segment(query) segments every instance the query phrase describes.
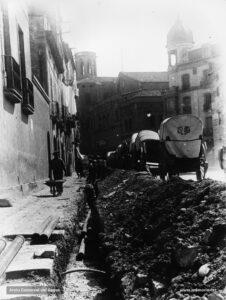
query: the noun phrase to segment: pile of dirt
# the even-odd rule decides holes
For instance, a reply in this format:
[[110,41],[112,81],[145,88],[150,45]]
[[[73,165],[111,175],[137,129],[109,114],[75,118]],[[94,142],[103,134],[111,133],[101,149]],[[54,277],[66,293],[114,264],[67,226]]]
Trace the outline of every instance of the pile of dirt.
[[226,209],[226,184],[207,179],[200,182],[188,181],[176,177],[165,183],[145,173],[117,170],[102,182],[99,187],[101,192],[97,204],[105,226],[105,231],[100,236],[102,250],[112,281],[120,289],[120,293],[123,299],[188,299],[224,299],[224,290],[226,283],[226,238]]

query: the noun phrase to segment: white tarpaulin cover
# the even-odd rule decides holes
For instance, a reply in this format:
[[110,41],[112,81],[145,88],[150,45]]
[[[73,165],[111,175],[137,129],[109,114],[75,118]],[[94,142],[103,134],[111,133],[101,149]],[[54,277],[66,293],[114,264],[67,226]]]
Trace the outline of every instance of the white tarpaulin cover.
[[134,133],[134,135],[133,133],[130,141],[129,150],[131,152],[132,152],[134,148],[136,138],[138,134],[139,133]]
[[168,152],[173,155],[180,158],[195,158],[199,157],[199,154],[201,145],[201,141],[200,137],[203,132],[203,128],[202,121],[198,117],[191,115],[179,115],[167,119],[162,122],[160,128],[160,139],[165,141],[165,145]]
[[159,136],[158,133],[157,133],[153,131],[147,130],[143,130],[139,132],[136,138],[135,143],[137,149],[139,149],[139,147],[140,143],[146,140],[159,140]]

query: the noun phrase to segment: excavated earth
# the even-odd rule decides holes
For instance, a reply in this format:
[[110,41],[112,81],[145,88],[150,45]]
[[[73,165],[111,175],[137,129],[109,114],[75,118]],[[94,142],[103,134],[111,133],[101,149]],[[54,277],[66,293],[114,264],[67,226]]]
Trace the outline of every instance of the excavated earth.
[[117,170],[99,184],[100,194],[98,198],[97,205],[104,224],[104,233],[99,234],[102,255],[105,259],[106,267],[110,275],[113,289],[118,291],[118,298],[135,300],[156,299],[187,299],[201,299],[205,300],[226,299],[225,285],[226,281],[226,184],[208,179],[198,182],[190,180],[186,181],[178,177],[173,178],[166,184],[144,172]]

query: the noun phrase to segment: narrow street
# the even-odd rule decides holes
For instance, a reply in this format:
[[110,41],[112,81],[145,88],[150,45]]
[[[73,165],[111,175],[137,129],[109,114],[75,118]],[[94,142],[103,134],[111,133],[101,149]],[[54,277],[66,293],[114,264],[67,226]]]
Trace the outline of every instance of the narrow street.
[[226,300],[226,138],[225,49],[223,30],[225,21],[226,1],[152,0],[49,0],[0,0],[0,232],[0,300]]
[[[33,299],[32,297],[39,297],[34,299],[40,299],[45,300],[58,299],[69,300],[76,299],[80,300],[89,299],[110,300],[112,299],[107,288],[107,275],[93,272],[92,269],[103,269],[98,256],[96,255],[88,257],[81,261],[76,258],[78,254],[80,245],[78,235],[81,230],[85,218],[87,213],[87,208],[83,196],[83,189],[85,182],[85,178],[79,179],[75,174],[71,177],[67,177],[64,186],[64,191],[61,196],[53,197],[50,193],[49,187],[42,185],[37,188],[38,190],[25,195],[20,192],[11,192],[1,196],[2,201],[6,199],[11,203],[12,207],[4,207],[0,209],[0,225],[2,238],[7,244],[3,254],[7,254],[8,249],[15,237],[20,236],[24,236],[24,242],[21,248],[12,261],[6,269],[4,277],[1,278],[0,295],[0,300],[15,299]],[[59,221],[53,231],[47,243],[35,243],[32,238],[33,234],[38,231],[42,223],[49,215],[59,217]],[[79,268],[80,271],[63,275],[63,271]],[[45,292],[39,292],[45,287]],[[29,288],[31,292],[22,292],[28,290]],[[13,289],[11,293],[9,289]],[[83,270],[88,268],[88,271]]]

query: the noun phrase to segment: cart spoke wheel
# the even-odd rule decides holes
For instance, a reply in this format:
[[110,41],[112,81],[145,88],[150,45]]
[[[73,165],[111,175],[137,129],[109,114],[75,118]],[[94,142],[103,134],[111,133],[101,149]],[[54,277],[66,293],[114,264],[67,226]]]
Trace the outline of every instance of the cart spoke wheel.
[[197,180],[203,180],[205,177],[205,169],[203,165],[200,165],[200,169],[197,171],[196,172],[196,176]]

